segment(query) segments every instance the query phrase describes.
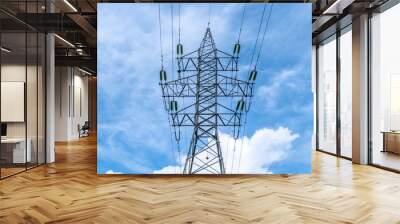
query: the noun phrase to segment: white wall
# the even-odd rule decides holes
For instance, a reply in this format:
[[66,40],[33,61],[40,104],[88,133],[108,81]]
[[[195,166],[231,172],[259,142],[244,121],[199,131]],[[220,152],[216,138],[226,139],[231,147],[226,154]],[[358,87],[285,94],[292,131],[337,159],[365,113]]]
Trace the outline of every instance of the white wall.
[[65,67],[56,67],[55,70],[55,141],[64,141],[68,140],[68,118],[69,114],[68,110],[69,106],[68,99],[69,101],[68,90],[70,82],[69,68]]
[[79,138],[78,125],[83,125],[88,119],[88,77],[84,76],[84,74],[75,68],[69,67],[56,67],[56,80],[55,87],[56,85],[55,98],[55,120],[56,125],[55,138],[56,141],[67,141]]
[[[20,113],[22,117],[20,121],[6,122],[7,126],[7,137],[12,138],[24,138],[26,135],[29,140],[31,150],[32,160],[35,163],[37,158],[39,163],[44,163],[45,155],[45,114],[44,110],[45,103],[44,74],[41,66],[31,65],[25,66],[25,64],[12,63],[8,64],[4,64],[1,66],[2,84],[3,87],[4,82],[18,82],[26,84],[26,102],[22,99],[22,106],[13,108],[3,105],[1,106],[2,113],[13,113],[17,114]],[[13,99],[6,94],[13,94],[2,89],[2,99]],[[19,93],[24,94],[24,89],[19,91]],[[26,121],[25,118],[25,111],[26,113]],[[20,98],[25,98],[24,96]]]
[[[31,66],[25,67],[25,64],[22,65],[18,64],[6,64],[1,66],[1,81],[4,82],[12,81],[25,82],[26,69],[31,70],[32,68]],[[7,133],[8,137],[25,137],[25,122],[8,122],[7,125]],[[6,110],[6,108],[1,108],[2,110]]]
[[82,76],[83,72],[82,74],[80,71],[78,76],[75,72],[74,81],[74,93],[75,95],[73,96],[75,101],[74,104],[74,108],[75,112],[72,121],[72,135],[78,137],[79,133],[77,128],[78,124],[83,125],[85,121],[88,121],[88,77],[86,76]]
[[[26,83],[26,71],[28,74],[28,83],[30,87],[34,86],[35,88],[27,88],[27,108],[28,130],[28,136],[35,131],[36,136],[36,123],[37,117],[36,113],[31,112],[36,110],[37,104],[36,93],[36,80],[32,80],[31,76],[33,73],[36,77],[36,66],[28,66],[17,64],[5,64],[1,66],[1,82],[22,82]],[[27,123],[23,121],[21,122],[7,122],[7,131],[8,137],[25,137],[25,123]],[[0,108],[3,110],[7,110],[7,108]],[[5,95],[1,97],[6,97]],[[39,105],[40,107],[44,105]],[[24,108],[21,109],[24,110]]]

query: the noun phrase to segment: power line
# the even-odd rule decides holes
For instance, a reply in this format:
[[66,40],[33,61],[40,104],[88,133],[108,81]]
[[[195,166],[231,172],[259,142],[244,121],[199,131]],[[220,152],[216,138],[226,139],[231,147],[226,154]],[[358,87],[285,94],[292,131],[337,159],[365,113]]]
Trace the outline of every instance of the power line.
[[171,74],[173,78],[175,77],[174,74],[174,31],[173,33],[174,29],[174,22],[173,9],[173,5],[171,2],[170,6],[171,12]]
[[162,36],[162,32],[161,17],[161,13],[160,4],[158,4],[158,10],[159,26],[159,30],[160,46],[160,52],[161,64],[162,69],[163,67],[163,51]]
[[[261,40],[260,46],[256,60],[254,65],[254,69],[256,69],[261,53],[263,45],[268,28],[270,20],[271,15],[272,13],[273,5],[272,3],[269,9],[268,16],[266,21],[262,39]],[[240,169],[240,168],[242,153],[244,141],[244,138],[246,134],[247,115],[248,112],[251,104],[252,99],[250,98],[248,102],[249,103],[248,107],[244,110],[246,111],[244,120],[242,140],[240,149],[238,167],[238,173]],[[261,28],[262,21],[260,22],[260,26]],[[263,12],[263,14],[265,10],[265,6]],[[258,40],[258,36],[257,34],[257,38]],[[255,46],[254,51],[256,48]]]
[[246,132],[247,117],[247,113],[246,111],[245,115],[243,127],[243,132],[241,140],[241,143],[239,155],[238,166],[238,171],[237,171],[239,174],[241,161],[243,147],[245,134]]
[[[248,73],[250,74],[250,70],[252,66],[258,43],[259,37],[264,19],[266,7],[267,3],[264,3],[262,14],[259,25],[256,39],[252,54],[250,64]],[[239,170],[241,158],[243,145],[243,137],[242,139],[239,156],[239,161],[238,168]],[[245,110],[245,121],[247,117],[247,110]],[[243,130],[244,130],[242,135],[244,136],[245,126],[245,124],[244,123]],[[239,130],[238,136],[240,136],[240,127]],[[233,165],[232,167],[232,173],[233,171]],[[244,16],[244,11],[242,16]]]
[[234,163],[234,159],[235,161],[234,157],[235,159],[236,145],[237,140],[235,137],[234,141],[234,145],[232,157],[231,172],[232,173],[233,173]]
[[260,47],[254,67],[256,68],[257,65],[259,60],[260,56],[262,50],[265,37],[268,29],[268,24],[269,26],[270,19],[272,12],[273,7],[273,3],[272,2],[270,7],[268,16],[265,27],[262,40],[261,41]]
[[[168,116],[168,120],[170,133],[170,139],[171,149],[173,153],[174,161],[176,158],[176,156],[173,141],[174,143],[173,139],[172,134],[173,136],[171,121],[170,116]],[[175,171],[177,174],[177,170],[175,167]]]
[[239,31],[237,43],[241,42],[240,41],[241,33],[242,33],[242,29],[244,21],[246,8],[246,3],[243,3],[243,10],[241,19],[241,23]]
[[[171,73],[173,78],[175,78],[174,67],[174,7],[172,3],[170,4],[171,18]],[[178,160],[178,164],[180,164],[180,137],[181,139],[180,127],[174,127],[174,136],[177,143]],[[178,136],[177,133],[177,128],[178,130]],[[173,98],[174,100],[174,97]]]
[[261,18],[260,21],[259,27],[258,30],[255,44],[253,50],[251,59],[249,68],[249,72],[250,74],[250,70],[252,66],[254,57],[256,50],[256,49],[258,42],[259,36],[261,29],[264,18],[265,12],[266,7],[267,3],[264,3],[264,5]]
[[181,6],[179,2],[178,9],[178,13],[179,17],[178,18],[178,27],[179,25],[178,32],[178,43],[182,43],[180,42],[181,30]]
[[210,27],[211,18],[211,14],[212,6],[210,2],[209,5],[209,10],[208,23],[208,27]]
[[[181,43],[181,3],[178,3],[178,40],[179,46]],[[178,146],[179,166],[181,166],[181,154],[180,143],[179,141]],[[184,130],[185,140],[187,136],[186,129],[186,127]],[[182,78],[181,77],[180,71],[178,74],[178,79]],[[185,102],[183,98],[183,106],[185,106]],[[179,127],[179,131],[180,133],[180,129]],[[182,169],[181,171],[183,171]],[[182,50],[183,52],[183,49]]]
[[[243,24],[244,22],[246,7],[246,3],[243,3],[243,10],[241,19],[241,23],[238,36],[237,45],[236,43],[234,49],[234,53],[235,53],[239,54],[240,50],[240,39],[242,31]],[[238,71],[236,71],[235,77],[236,79],[238,75]]]

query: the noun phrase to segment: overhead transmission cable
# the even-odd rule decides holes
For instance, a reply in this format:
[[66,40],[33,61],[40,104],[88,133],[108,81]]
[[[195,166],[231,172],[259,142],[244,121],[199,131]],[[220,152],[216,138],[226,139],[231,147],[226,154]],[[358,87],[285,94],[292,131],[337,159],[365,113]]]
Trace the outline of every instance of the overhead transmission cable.
[[[256,52],[259,38],[263,22],[264,22],[265,12],[267,4],[268,3],[264,3],[264,7],[263,8],[261,17],[257,33],[256,39],[252,53],[248,74],[250,75],[251,69]],[[243,145],[243,139],[242,139],[239,156],[239,161],[242,159],[240,158]],[[247,115],[247,110],[245,110],[245,121],[246,123]],[[242,136],[243,136],[244,138],[245,134],[243,130]],[[244,130],[245,130],[245,124],[244,122],[243,129]],[[240,127],[239,130],[238,136],[240,136]],[[240,166],[239,163],[238,166]],[[246,105],[245,106],[246,108]],[[249,106],[248,107],[249,109]]]
[[208,23],[208,27],[210,27],[211,19],[212,6],[210,2],[209,4],[209,8]]
[[[240,39],[242,31],[242,29],[244,21],[246,9],[246,3],[243,3],[243,9],[242,13],[240,26],[238,36],[237,43],[235,45],[234,50],[234,54],[239,54],[240,50]],[[235,79],[237,79],[238,74],[238,70],[237,72],[236,70]]]
[[179,2],[178,9],[178,41],[179,45],[181,43],[180,39],[181,33],[181,6]]
[[[240,51],[240,39],[245,16],[246,8],[246,3],[244,3],[243,6],[242,14],[241,19],[238,36],[237,42],[235,45],[234,50],[234,54],[236,54],[238,55]],[[232,130],[234,140],[232,156],[231,171],[231,173],[233,173],[234,165],[236,150],[236,146],[237,140],[239,136],[240,132],[240,127],[239,127],[236,135],[236,129]],[[238,73],[238,71],[236,71],[235,74],[235,79],[237,79]]]
[[[180,45],[181,47],[181,3],[178,3],[178,49]],[[180,147],[178,148],[179,160],[179,166],[181,166],[181,156]],[[187,139],[187,130],[188,129],[184,128],[184,139]],[[179,70],[178,75],[178,79],[182,78],[181,77],[181,73]],[[182,107],[185,107],[185,98],[183,98],[183,103]],[[186,145],[186,142],[184,142],[183,145]],[[178,53],[180,52],[178,51],[177,51]],[[183,49],[182,50],[183,52]]]
[[[263,35],[260,44],[258,52],[254,66],[252,71],[256,73],[257,73],[257,67],[261,53],[266,35],[267,33],[270,20],[272,12],[273,4],[272,2],[271,5],[269,9],[268,16],[265,23],[264,28]],[[247,116],[247,112],[249,111],[251,104],[251,99],[252,99],[251,97],[248,104],[245,108],[246,114],[245,116]],[[252,59],[249,69],[249,73],[250,75],[250,71],[253,60]],[[260,28],[263,22],[261,20],[260,24]],[[254,49],[255,50],[256,50],[256,45]],[[256,52],[254,51],[253,51],[254,54]],[[259,38],[257,35],[257,39]],[[263,16],[264,18],[264,13]],[[260,33],[260,30],[259,31]]]
[[[270,21],[271,15],[272,15],[273,3],[272,3],[269,9],[268,17],[267,18],[264,29],[263,36],[261,40],[260,46],[256,60],[254,66],[254,70],[256,70],[259,60],[263,46],[264,42],[268,29]],[[244,141],[244,137],[246,133],[247,115],[248,112],[251,104],[251,97],[248,104],[248,105],[245,109],[245,115],[243,129],[243,136],[240,149],[238,165],[238,174],[240,170],[241,159]]]
[[171,18],[171,74],[173,75],[173,79],[175,79],[174,72],[174,22],[173,9],[173,5],[172,2],[170,6]]
[[261,41],[259,51],[256,59],[255,66],[254,65],[255,69],[257,65],[260,57],[263,46],[264,40],[265,39],[269,24],[271,15],[272,14],[273,4],[272,2],[271,5],[269,9],[268,17],[265,25],[263,36]]
[[[174,7],[172,3],[170,4],[171,20],[171,72],[174,79],[175,79],[174,66]],[[175,139],[177,143],[178,158],[178,162],[180,165],[180,137],[181,139],[180,127],[176,128],[177,127],[174,127],[174,131]]]
[[253,50],[251,59],[250,63],[249,72],[250,74],[250,66],[251,68],[253,63],[254,57],[258,43],[258,41],[260,33],[264,18],[265,12],[266,7],[267,3],[264,3],[264,5],[261,18],[260,20],[260,24],[259,25],[257,34],[255,44]]
[[242,154],[244,141],[246,131],[247,117],[247,113],[246,111],[243,125],[243,132],[240,145],[241,143],[239,154],[238,164],[237,173],[241,172],[240,171],[240,167]]
[[[177,56],[178,56],[182,57],[183,51],[183,45],[181,43],[181,6],[179,2],[178,7],[178,39],[177,52]],[[179,68],[178,73],[178,78],[180,81],[181,77],[181,71]]]
[[[162,30],[161,13],[161,7],[159,3],[158,5],[158,11],[159,33],[160,51],[161,68],[160,73],[160,79],[162,79],[166,80],[166,73],[164,69],[164,60],[163,47],[162,34]],[[167,110],[168,112],[168,107],[166,102],[164,100],[164,104],[165,110]]]
[[242,29],[244,21],[246,9],[246,3],[243,3],[243,8],[241,20],[241,23],[239,31],[237,43],[241,42],[240,41],[241,33],[242,33]]
[[[260,34],[263,22],[264,21],[265,11],[267,3],[264,3],[264,5],[261,18],[260,21],[257,34],[255,43],[252,54],[248,73],[250,74],[250,69],[252,66],[257,47]],[[231,171],[233,174],[234,157],[236,149],[236,141],[239,136],[240,136],[240,128],[242,127],[239,127],[238,133],[237,135],[238,137],[234,136],[235,141],[234,146],[232,157],[232,166]],[[245,7],[242,14],[242,19],[244,19],[245,9]],[[242,151],[242,143],[241,147],[240,152],[241,150]],[[238,32],[241,34],[241,31]],[[243,23],[243,22],[244,21],[240,22]],[[240,153],[240,155],[239,156],[241,155],[241,152]],[[239,158],[240,161],[240,157],[239,157]],[[240,29],[241,30],[241,27]],[[245,115],[246,117],[246,114]],[[244,137],[244,134],[243,135]],[[242,142],[243,144],[243,141]]]
[[[161,67],[161,71],[160,73],[161,75],[163,71],[165,73],[164,69],[163,58],[164,58],[163,51],[162,33],[161,16],[161,7],[159,3],[158,5],[158,10],[159,28],[160,46]],[[169,114],[167,114],[168,119],[170,135],[170,140],[171,150],[173,153],[174,160],[176,158],[173,141],[173,132],[171,126],[171,120]],[[169,110],[169,109],[166,102],[164,100],[165,108],[168,112]],[[176,174],[177,173],[177,169],[175,169]],[[166,80],[166,75],[165,78]]]
[[160,4],[158,4],[158,10],[159,26],[159,30],[160,46],[160,51],[161,65],[162,70],[163,68],[163,49],[162,36],[162,32],[161,17],[161,13]]

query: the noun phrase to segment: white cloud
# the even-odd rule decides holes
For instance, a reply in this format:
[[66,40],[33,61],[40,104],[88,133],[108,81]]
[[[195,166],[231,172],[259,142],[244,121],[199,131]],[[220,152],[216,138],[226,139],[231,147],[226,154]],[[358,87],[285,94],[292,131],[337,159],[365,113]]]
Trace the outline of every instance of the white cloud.
[[[300,136],[287,128],[281,127],[275,129],[263,128],[256,131],[250,138],[246,136],[243,138],[236,140],[236,145],[234,139],[230,134],[220,133],[220,138],[221,148],[223,156],[225,168],[227,174],[233,173],[234,174],[240,173],[249,174],[259,174],[272,173],[268,168],[274,163],[280,161],[286,158],[292,149],[292,142]],[[153,172],[158,174],[162,173],[166,174],[179,173],[183,170],[181,166],[168,166]]]
[[153,173],[156,174],[177,174],[181,173],[182,169],[182,167],[178,166],[168,166],[166,167],[165,167],[159,170],[154,171]]
[[[274,74],[270,74],[275,77],[272,80],[270,84],[263,85],[258,88],[256,95],[265,102],[267,107],[270,108],[274,107],[279,99],[279,95],[284,91],[288,91],[290,89],[297,88],[298,82],[295,82],[294,77],[299,75],[304,68],[303,64],[299,64],[291,68],[287,68],[277,72]],[[264,72],[268,74],[270,72]]]
[[[221,144],[223,148],[226,167],[228,172],[237,173],[264,173],[269,172],[269,166],[274,163],[286,158],[292,148],[292,142],[300,136],[287,128],[280,127],[276,129],[263,128],[258,130],[249,138],[245,136],[245,137],[236,141],[236,151],[234,156],[233,151],[234,140],[231,135],[221,134]],[[227,144],[229,144],[228,150],[224,150]],[[242,155],[240,156],[240,148],[242,151]],[[239,164],[239,156],[240,158],[240,167]],[[233,163],[233,171],[232,168],[232,161]]]
[[123,174],[120,172],[116,172],[112,170],[109,170],[104,173],[106,174]]

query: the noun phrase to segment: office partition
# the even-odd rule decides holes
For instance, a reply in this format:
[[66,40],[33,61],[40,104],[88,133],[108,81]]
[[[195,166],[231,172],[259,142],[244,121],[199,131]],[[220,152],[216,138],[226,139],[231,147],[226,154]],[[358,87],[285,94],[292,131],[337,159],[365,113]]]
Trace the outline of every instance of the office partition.
[[[12,29],[5,22],[0,22],[0,45],[1,49],[0,64],[0,90],[1,94],[0,101],[0,119],[2,126],[2,135],[0,147],[0,179],[5,178],[45,163],[45,94],[46,90],[45,75],[45,64],[46,54],[45,49],[46,41],[45,34],[22,21],[19,21],[6,11],[0,12],[1,21],[13,21]],[[1,1],[0,6],[4,9],[12,7],[22,16],[27,15],[26,13],[40,13],[45,12],[45,8],[42,7],[46,1],[19,1],[18,3],[6,1]]]

